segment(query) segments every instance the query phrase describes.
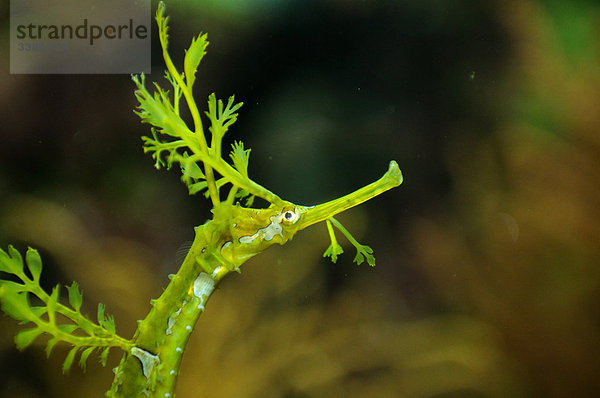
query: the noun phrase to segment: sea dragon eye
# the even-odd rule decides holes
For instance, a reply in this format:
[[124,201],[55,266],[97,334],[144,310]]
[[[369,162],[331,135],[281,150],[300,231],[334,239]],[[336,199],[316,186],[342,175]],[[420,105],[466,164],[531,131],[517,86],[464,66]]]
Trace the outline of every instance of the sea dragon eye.
[[290,223],[296,222],[298,218],[298,214],[293,211],[289,210],[284,213],[283,214],[283,220]]

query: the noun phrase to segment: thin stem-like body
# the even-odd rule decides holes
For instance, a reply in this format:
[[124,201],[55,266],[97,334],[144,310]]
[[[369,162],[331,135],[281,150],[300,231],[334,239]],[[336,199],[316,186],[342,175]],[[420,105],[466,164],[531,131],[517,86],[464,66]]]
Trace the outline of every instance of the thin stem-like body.
[[152,301],[153,308],[145,319],[141,321],[133,341],[138,350],[133,353],[126,353],[117,369],[113,385],[107,395],[114,398],[146,396],[163,398],[173,396],[182,356],[195,324],[215,286],[226,273],[226,268],[221,267],[220,272],[214,272],[221,264],[215,254],[215,244],[208,241],[206,230],[212,228],[210,222],[197,228],[195,240],[178,273],[174,276],[166,289],[158,299]]

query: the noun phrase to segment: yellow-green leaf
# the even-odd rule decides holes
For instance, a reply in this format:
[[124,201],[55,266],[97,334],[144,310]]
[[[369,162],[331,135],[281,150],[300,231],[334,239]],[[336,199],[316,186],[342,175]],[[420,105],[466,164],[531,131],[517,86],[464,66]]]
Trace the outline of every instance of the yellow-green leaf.
[[101,366],[106,366],[108,356],[110,348],[111,347],[106,347],[102,352],[100,356],[100,363],[103,365]]
[[76,346],[71,349],[67,355],[66,359],[63,363],[62,369],[63,373],[68,373],[70,368],[71,368],[73,362],[76,354],[79,348],[79,347]]
[[237,141],[239,142],[234,142],[230,156],[233,162],[235,168],[246,178],[248,178],[248,165],[249,161],[250,149],[244,149],[244,143]]
[[16,345],[18,349],[22,351],[32,343],[43,331],[37,327],[33,329],[29,329],[21,331],[16,335],[15,340]]
[[91,346],[93,347],[89,347],[82,352],[79,362],[79,366],[84,370],[85,373],[86,369],[86,363],[89,356],[96,348],[96,347]]
[[37,282],[40,277],[42,269],[42,264],[41,259],[39,254],[36,250],[32,248],[28,248],[26,255],[26,261],[29,269],[32,275],[33,280]]
[[203,57],[206,53],[206,48],[209,43],[206,39],[208,34],[202,34],[197,37],[192,39],[192,43],[186,53],[184,61],[184,70],[186,79],[186,83],[190,91],[195,79],[195,74],[200,63]]
[[73,282],[71,286],[67,286],[69,301],[71,305],[75,310],[75,311],[79,312],[82,304],[82,294],[77,283]]
[[46,356],[49,357],[54,347],[60,340],[58,337],[54,337],[47,342],[46,349]]

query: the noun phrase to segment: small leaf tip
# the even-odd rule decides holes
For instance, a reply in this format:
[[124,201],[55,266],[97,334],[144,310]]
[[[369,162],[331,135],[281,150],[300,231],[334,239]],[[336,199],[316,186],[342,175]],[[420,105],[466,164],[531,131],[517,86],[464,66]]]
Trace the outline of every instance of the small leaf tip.
[[389,164],[388,170],[385,175],[394,185],[394,186],[398,186],[402,184],[403,180],[403,176],[401,171],[396,161],[392,160]]

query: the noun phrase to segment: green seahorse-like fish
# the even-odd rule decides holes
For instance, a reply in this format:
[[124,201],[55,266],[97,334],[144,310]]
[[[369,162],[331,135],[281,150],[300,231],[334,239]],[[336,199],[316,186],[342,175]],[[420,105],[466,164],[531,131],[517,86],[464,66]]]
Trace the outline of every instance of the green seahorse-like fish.
[[[230,272],[238,271],[244,262],[275,244],[285,244],[297,232],[316,223],[325,222],[332,242],[325,253],[334,263],[342,250],[335,237],[334,226],[357,248],[355,262],[375,265],[375,260],[370,247],[359,244],[333,216],[401,184],[403,177],[395,161],[390,161],[388,171],[378,180],[341,198],[315,206],[301,206],[282,199],[248,177],[248,162],[250,151],[239,142],[234,143],[230,156],[231,164],[223,159],[221,144],[224,135],[237,118],[238,105],[231,96],[226,104],[210,95],[206,115],[209,121],[210,143],[206,139],[201,116],[192,94],[197,67],[205,54],[208,43],[205,34],[194,38],[185,55],[183,73],[177,70],[168,53],[168,18],[164,15],[165,7],[161,1],[156,14],[160,40],[167,69],[165,76],[172,86],[172,92],[168,92],[155,83],[155,92],[151,94],[145,86],[145,76],[133,76],[139,106],[136,112],[144,122],[151,125],[152,137],[143,137],[145,151],[152,154],[157,168],[180,165],[182,177],[191,194],[202,193],[212,201],[212,220],[195,228],[195,239],[183,263],[161,296],[152,302],[152,309],[144,320],[140,321],[135,335],[129,341],[117,336],[112,318],[104,314],[104,306],[99,306],[97,325],[80,314],[81,294],[75,283],[68,288],[71,308],[58,303],[58,287],[50,296],[38,287],[41,261],[33,248],[27,252],[26,260],[32,279],[23,272],[23,259],[11,246],[7,254],[0,249],[0,271],[12,273],[21,279],[23,283],[0,281],[0,299],[4,312],[24,323],[33,323],[35,327],[21,332],[17,337],[17,347],[24,348],[43,332],[53,336],[47,348],[48,354],[57,341],[66,341],[74,346],[63,366],[65,370],[69,368],[79,350],[83,350],[80,360],[82,367],[93,350],[102,350],[101,359],[104,364],[110,347],[119,347],[125,351],[107,396],[117,398],[145,396],[155,398],[173,397],[183,353],[198,318],[219,281]],[[180,101],[183,97],[195,125],[190,129],[180,116]],[[35,295],[45,303],[45,307],[29,307],[26,294]],[[252,208],[254,197],[262,198],[270,204],[267,208]],[[61,313],[75,325],[58,325],[54,313]],[[72,335],[73,327],[82,329],[87,336]]]

